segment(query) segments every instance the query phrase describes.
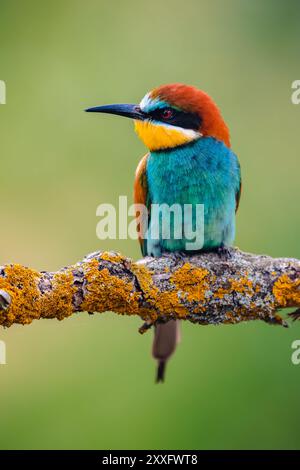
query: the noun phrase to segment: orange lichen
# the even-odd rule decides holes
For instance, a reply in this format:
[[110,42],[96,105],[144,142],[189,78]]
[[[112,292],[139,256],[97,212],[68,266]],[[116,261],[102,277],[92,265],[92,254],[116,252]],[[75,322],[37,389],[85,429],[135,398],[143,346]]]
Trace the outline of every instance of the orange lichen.
[[273,294],[277,303],[279,307],[300,306],[300,279],[291,280],[287,274],[283,274],[283,275],[279,277],[276,281],[273,286]]
[[[207,270],[195,267],[186,262],[183,266],[176,270],[174,274],[170,276],[170,283],[174,286],[174,290],[160,291],[155,285],[152,277],[153,273],[142,264],[133,264],[131,268],[133,272],[136,276],[145,298],[148,303],[159,309],[160,313],[171,314],[177,312],[182,315],[187,315],[187,310],[181,302],[181,299],[190,301],[200,302],[204,302],[205,298],[205,292],[209,285],[209,281],[206,277],[210,274]],[[180,296],[178,293],[180,290]]]
[[175,291],[164,291],[162,292],[158,292],[154,300],[154,305],[161,315],[167,316],[170,315],[170,316],[175,315],[183,318],[189,313],[187,309],[180,303],[180,299],[178,297],[178,293]]
[[40,293],[38,288],[38,284],[41,274],[34,270],[17,264],[13,265],[7,265],[5,268],[5,277],[0,276],[0,288],[6,291],[11,296],[11,304],[8,310],[5,314],[0,315],[0,324],[8,326],[14,323],[28,324],[32,322],[32,320],[40,317]]
[[29,324],[35,319],[42,318],[55,318],[62,319],[72,314],[74,310],[72,303],[72,299],[75,288],[73,285],[73,277],[71,269],[58,272],[53,276],[50,290],[42,294],[39,289],[38,284],[42,277],[42,274],[34,270],[16,264],[5,267],[5,277],[0,277],[0,288],[5,290],[11,296],[11,304],[8,310],[0,316],[0,322],[7,326],[13,323]]
[[[145,317],[147,317],[154,321],[157,319],[158,315],[156,309],[157,302],[157,298],[159,294],[158,288],[154,285],[152,277],[153,273],[149,270],[142,264],[135,263],[131,265],[131,269],[134,274],[135,275],[142,293],[143,298],[145,299],[147,303],[150,307],[150,309],[145,310]],[[143,309],[140,309],[142,318],[143,316]]]
[[172,277],[171,276],[170,282],[175,285],[176,289],[182,291],[182,297],[191,302],[194,301],[200,303],[205,301],[205,293],[209,287],[209,283],[213,281],[209,277],[209,271],[205,269],[193,266],[189,263],[185,263],[183,266],[176,270]]
[[[172,315],[176,314],[177,316],[184,317],[189,313],[185,306],[181,302],[175,285],[174,286],[174,290],[160,291],[154,284],[152,277],[152,273],[143,265],[136,264],[131,267],[136,276],[145,298],[148,304],[154,308],[153,312],[148,311],[148,314],[153,321],[158,317],[158,312],[162,315]],[[175,284],[174,280],[175,273],[169,280]],[[181,278],[179,273],[178,281],[179,283]]]
[[214,294],[214,298],[223,299],[225,295],[232,292],[228,289],[226,289],[222,287],[221,287],[219,288],[218,288],[216,292]]
[[115,263],[121,263],[127,260],[126,257],[123,256],[119,254],[110,252],[103,252],[100,256],[101,259]]
[[261,286],[256,285],[254,289],[252,281],[247,278],[248,277],[243,276],[242,278],[236,279],[231,278],[226,281],[226,286],[219,287],[217,291],[213,294],[215,298],[223,299],[225,295],[235,293],[239,293],[251,296],[253,296],[254,292],[258,292]]
[[132,265],[131,269],[132,271],[135,275],[138,281],[139,285],[143,292],[143,293],[147,300],[151,301],[151,298],[156,296],[155,295],[159,292],[156,286],[155,287],[153,281],[152,276],[153,272],[152,272],[147,268],[143,265],[138,263],[136,263]]
[[43,317],[48,318],[56,318],[59,320],[63,320],[65,318],[70,316],[74,312],[74,308],[72,302],[74,293],[77,291],[73,283],[74,279],[71,269],[67,269],[69,270],[59,272],[55,274],[52,280],[52,287],[51,291],[47,292],[42,296],[41,301],[41,309],[43,313]]
[[223,323],[226,324],[232,324],[238,322],[238,318],[237,316],[232,313],[234,312],[229,311],[225,313]]
[[101,312],[109,310],[113,310],[119,313],[133,314],[137,312],[138,308],[139,293],[134,292],[133,283],[113,275],[112,276],[107,268],[99,270],[99,262],[95,259],[86,264],[84,276],[87,282],[86,289],[88,293],[87,293],[83,302],[80,306],[80,309],[92,312],[94,311]]
[[239,293],[248,295],[252,295],[253,293],[253,284],[251,280],[250,280],[246,277],[242,277],[239,279],[228,279],[231,284],[231,291]]
[[[284,324],[281,317],[274,314],[278,308],[294,306],[300,307],[300,279],[292,279],[286,273],[276,280],[270,293],[269,284],[263,281],[252,281],[245,271],[229,276],[226,272],[219,277],[203,267],[193,265],[188,262],[174,270],[164,264],[153,271],[150,268],[157,265],[153,262],[147,265],[148,261],[135,263],[119,254],[106,252],[88,257],[82,262],[64,269],[56,273],[41,273],[17,264],[5,266],[0,276],[0,289],[4,291],[2,295],[3,302],[0,306],[0,325],[9,326],[14,323],[26,324],[40,318],[56,318],[60,320],[69,316],[76,311],[102,312],[110,310],[120,314],[137,315],[146,320],[154,321],[158,318],[186,318],[202,324],[213,323],[233,323],[257,318],[274,323]],[[207,311],[208,305],[213,307]],[[216,319],[212,316],[217,313]]]

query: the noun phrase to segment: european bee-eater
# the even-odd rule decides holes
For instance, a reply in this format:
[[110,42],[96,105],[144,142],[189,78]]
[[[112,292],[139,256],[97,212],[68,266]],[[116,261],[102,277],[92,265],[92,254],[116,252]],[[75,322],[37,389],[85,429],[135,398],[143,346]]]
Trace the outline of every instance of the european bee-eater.
[[[86,111],[114,114],[133,118],[136,131],[149,150],[137,166],[134,188],[134,200],[136,204],[144,204],[148,210],[147,228],[141,227],[140,245],[143,255],[160,256],[166,252],[185,252],[189,240],[185,235],[188,223],[195,228],[195,209],[200,203],[204,209],[203,240],[201,248],[195,251],[220,249],[232,245],[235,237],[235,213],[238,207],[241,190],[241,179],[239,163],[237,157],[230,148],[230,140],[229,131],[215,102],[204,92],[194,87],[181,84],[172,84],[158,87],[146,94],[139,105],[127,104],[117,104],[90,108]],[[155,238],[151,236],[155,224],[164,224],[164,219],[151,220],[151,207],[155,204],[172,206],[173,204],[192,207],[192,218],[183,222],[184,228],[181,238],[173,236]],[[158,362],[157,381],[163,381],[166,362],[175,350],[178,339],[178,321],[172,319],[166,323],[156,323],[153,347],[153,356]]]

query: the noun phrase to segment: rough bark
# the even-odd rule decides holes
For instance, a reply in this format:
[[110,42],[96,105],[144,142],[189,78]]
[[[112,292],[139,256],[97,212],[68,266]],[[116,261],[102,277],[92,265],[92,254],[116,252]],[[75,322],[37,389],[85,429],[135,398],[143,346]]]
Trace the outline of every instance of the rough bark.
[[[201,324],[237,323],[242,321],[260,319],[266,322],[287,326],[277,311],[287,307],[300,307],[300,261],[296,259],[274,259],[270,257],[245,253],[233,248],[222,254],[214,253],[206,253],[188,256],[176,254],[155,258],[148,257],[136,262],[116,253],[100,252],[92,253],[73,266],[63,268],[57,272],[39,272],[17,264],[7,265],[0,268],[0,324],[6,327],[16,323],[29,325],[34,319],[47,318],[56,318],[61,320],[77,312],[86,311],[90,313],[95,312],[113,311],[120,314],[138,315],[146,322],[141,331],[145,331],[147,327],[157,320],[165,321],[171,318],[178,318]],[[295,313],[294,318],[298,318],[299,314]]]

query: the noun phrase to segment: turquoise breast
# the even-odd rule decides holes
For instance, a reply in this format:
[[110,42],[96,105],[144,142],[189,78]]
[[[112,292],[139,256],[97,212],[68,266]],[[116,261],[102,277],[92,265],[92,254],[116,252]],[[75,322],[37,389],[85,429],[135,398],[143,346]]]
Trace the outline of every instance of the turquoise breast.
[[[240,167],[236,155],[221,142],[213,138],[208,137],[199,139],[187,145],[164,151],[150,152],[146,167],[149,198],[152,206],[150,221],[146,244],[146,253],[158,257],[163,251],[188,251],[194,247],[196,251],[213,249],[223,245],[229,246],[233,243],[235,235],[235,218],[236,198],[240,185]],[[164,210],[153,211],[153,207],[157,208],[162,205],[169,207],[175,204],[176,212],[170,211],[169,216],[164,218]],[[182,207],[182,221],[178,216],[177,212],[178,207]],[[169,235],[164,223],[170,225]],[[201,246],[193,242],[201,241]],[[193,233],[195,238],[190,238]]]

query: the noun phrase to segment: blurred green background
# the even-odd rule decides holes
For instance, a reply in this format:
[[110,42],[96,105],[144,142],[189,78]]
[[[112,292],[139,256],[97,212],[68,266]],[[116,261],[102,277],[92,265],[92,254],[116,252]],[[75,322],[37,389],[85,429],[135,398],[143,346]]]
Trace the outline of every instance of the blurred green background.
[[[240,157],[244,187],[237,223],[237,245],[244,250],[279,256],[300,257],[299,234],[299,128],[300,106],[291,105],[291,82],[300,78],[299,54],[300,38],[300,5],[298,1],[196,0],[137,1],[65,0],[46,2],[34,0],[0,0],[0,78],[7,84],[7,104],[0,107],[1,183],[0,187],[1,221],[0,263],[17,262],[39,269],[53,270],[81,259],[86,253],[101,249],[118,250],[136,259],[140,256],[137,242],[131,240],[101,241],[96,238],[96,208],[101,202],[117,203],[119,194],[128,194],[131,202],[134,170],[145,149],[134,133],[131,121],[120,118],[88,115],[82,111],[88,106],[117,102],[138,102],[147,90],[164,83],[179,81],[203,88],[217,101],[231,130],[233,148]],[[137,333],[139,318],[127,318],[108,313],[91,317],[83,313],[62,322],[43,320],[26,327],[16,326],[0,331],[0,337],[7,345],[7,365],[0,367],[0,445],[2,449],[65,448],[233,449],[238,448],[300,448],[300,415],[299,400],[300,368],[291,364],[291,341],[300,338],[300,323],[287,330],[257,322],[233,326],[205,327],[183,324],[183,341],[168,368],[167,382],[162,386],[154,385],[154,364],[150,356],[151,333],[142,337]]]

